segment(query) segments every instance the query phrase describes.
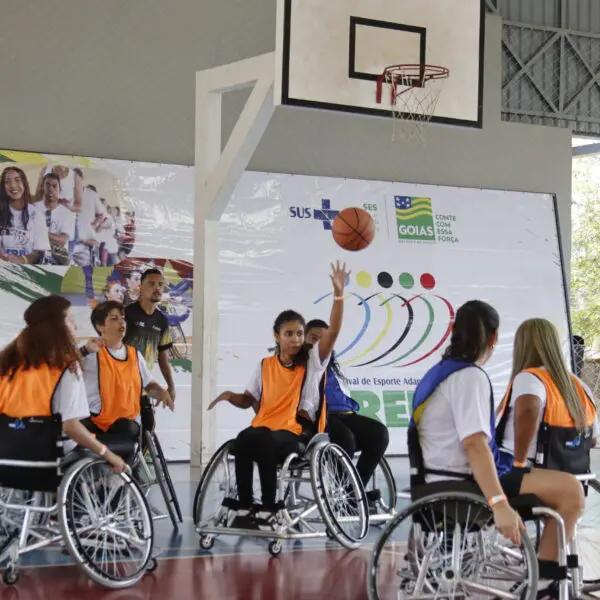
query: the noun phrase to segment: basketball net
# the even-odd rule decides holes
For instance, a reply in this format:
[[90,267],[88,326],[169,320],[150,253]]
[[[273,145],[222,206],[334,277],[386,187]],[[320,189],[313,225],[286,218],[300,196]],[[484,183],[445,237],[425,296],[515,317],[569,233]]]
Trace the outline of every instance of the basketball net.
[[377,88],[377,102],[382,103],[382,90],[384,83],[390,90],[390,106],[393,116],[393,126],[392,137],[393,141],[402,140],[419,143],[424,145],[426,140],[427,126],[434,113],[449,72],[447,68],[430,65],[410,65],[406,64],[387,67],[379,78]]

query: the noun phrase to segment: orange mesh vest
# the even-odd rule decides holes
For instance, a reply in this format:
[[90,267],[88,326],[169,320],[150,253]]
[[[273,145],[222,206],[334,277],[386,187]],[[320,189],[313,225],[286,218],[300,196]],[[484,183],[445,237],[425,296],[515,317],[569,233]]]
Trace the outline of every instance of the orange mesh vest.
[[[273,431],[280,430],[287,430],[299,436],[302,432],[302,427],[296,419],[306,375],[306,367],[300,366],[293,368],[284,367],[280,362],[277,356],[272,356],[262,360],[262,390],[259,410],[252,422],[252,427],[265,427]],[[326,412],[323,405],[318,416],[318,432],[324,431],[325,427]]]
[[[585,409],[585,428],[583,432],[578,431],[568,410],[566,404],[550,374],[543,368],[531,368],[523,371],[535,375],[544,385],[546,393],[546,405],[538,434],[536,457],[535,462],[536,466],[578,474],[587,473],[589,469],[589,453],[591,446],[591,439],[592,427],[596,418],[596,407],[577,378],[571,375],[579,397]],[[512,381],[498,411],[501,417],[497,430],[497,443],[501,446],[509,411],[513,408],[509,404],[512,388]]]
[[[556,385],[547,371],[542,368],[530,368],[523,371],[530,373],[539,378],[544,385],[546,392],[546,405],[543,418],[543,422],[552,427],[560,427],[571,428],[575,426],[567,407]],[[576,387],[581,401],[585,408],[586,416],[586,427],[592,426],[596,417],[596,408],[593,402],[587,395],[579,380],[572,375],[572,379]],[[499,415],[503,418],[506,413],[512,390],[512,380],[498,410]]]
[[101,402],[101,410],[99,414],[92,416],[92,422],[106,432],[114,422],[121,418],[133,420],[140,414],[140,406],[142,390],[142,384],[138,361],[137,350],[130,346],[125,346],[127,350],[127,358],[123,360],[113,357],[106,348],[102,348],[97,354],[99,387]]
[[46,364],[36,368],[33,367],[27,370],[19,369],[10,381],[8,376],[0,378],[0,414],[15,418],[42,417],[52,415],[52,402],[55,391],[65,369],[50,368]]

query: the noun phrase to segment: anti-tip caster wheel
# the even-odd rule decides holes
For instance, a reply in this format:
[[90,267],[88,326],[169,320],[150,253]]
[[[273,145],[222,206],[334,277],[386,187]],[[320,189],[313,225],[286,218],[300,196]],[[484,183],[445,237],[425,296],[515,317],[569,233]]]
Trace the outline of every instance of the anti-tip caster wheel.
[[155,571],[157,569],[158,565],[157,559],[153,557],[149,560],[147,565],[146,567],[146,571],[147,573],[151,573]]
[[214,545],[214,537],[210,535],[203,535],[200,539],[200,545],[202,549],[207,550],[211,550]]
[[4,571],[2,579],[5,585],[14,585],[18,582],[19,574],[17,570],[13,567],[9,567]]
[[268,550],[271,555],[275,557],[281,554],[282,548],[282,544],[280,540],[276,540],[269,543]]

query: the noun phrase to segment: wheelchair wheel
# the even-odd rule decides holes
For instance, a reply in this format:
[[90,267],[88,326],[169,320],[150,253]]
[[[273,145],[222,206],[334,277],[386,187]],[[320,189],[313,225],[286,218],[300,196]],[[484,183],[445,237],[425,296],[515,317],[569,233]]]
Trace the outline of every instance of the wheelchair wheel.
[[353,463],[347,455],[339,446],[329,443],[324,443],[316,448],[311,455],[310,462],[311,483],[315,499],[326,527],[340,544],[349,549],[357,548],[365,538],[368,532],[369,520],[368,508],[364,488]]
[[230,459],[230,451],[233,446],[234,440],[229,440],[218,449],[209,462],[203,472],[195,494],[193,509],[194,522],[198,530],[206,526],[221,523],[226,517],[227,512],[221,504],[226,497],[235,498],[237,495],[235,475],[233,463]]
[[160,461],[168,491],[176,514],[178,519],[179,523],[183,522],[182,512],[180,506],[174,487],[168,468],[167,462],[163,452],[162,447],[156,433],[153,433],[152,435],[157,454],[158,460]]
[[511,597],[532,600],[537,596],[538,569],[536,552],[528,535],[521,536],[521,545],[516,547],[498,533],[494,527],[492,514],[484,499],[476,495],[463,492],[445,492],[431,495],[418,500],[398,513],[385,529],[374,548],[368,573],[368,595],[370,600],[387,600],[417,596],[456,597]]
[[131,586],[141,579],[151,564],[153,543],[153,524],[146,499],[136,482],[127,474],[115,475],[103,459],[88,458],[78,462],[71,467],[63,478],[58,495],[58,512],[59,522],[65,545],[74,560],[93,581],[108,588],[117,589]]
[[150,455],[154,469],[155,477],[162,495],[171,521],[174,529],[178,530],[179,521],[175,508],[175,504],[177,503],[176,496],[172,495],[167,483],[168,473],[164,468],[163,464],[160,460],[156,446],[154,442],[155,437],[153,433],[145,431],[146,446],[147,450]]
[[379,489],[381,493],[381,497],[378,503],[378,507],[380,507],[384,513],[393,514],[397,500],[397,492],[396,483],[389,464],[383,456],[373,475],[365,488],[366,493],[374,489]]

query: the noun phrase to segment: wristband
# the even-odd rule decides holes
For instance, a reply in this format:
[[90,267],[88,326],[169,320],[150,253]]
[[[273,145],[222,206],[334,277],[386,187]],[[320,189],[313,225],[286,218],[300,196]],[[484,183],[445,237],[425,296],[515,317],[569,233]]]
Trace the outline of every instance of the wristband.
[[494,496],[488,500],[488,504],[490,508],[492,508],[498,504],[507,500],[507,497],[503,494],[495,496]]
[[24,264],[28,264],[29,263],[28,258],[25,254],[23,257],[23,262]]
[[514,461],[513,464],[514,467],[520,468],[524,468],[528,466],[527,461],[523,462],[518,461]]
[[343,301],[345,298],[345,296],[341,295],[343,296],[334,296],[334,301]]
[[103,444],[99,452],[99,455],[103,457],[105,456],[108,450],[107,446]]

